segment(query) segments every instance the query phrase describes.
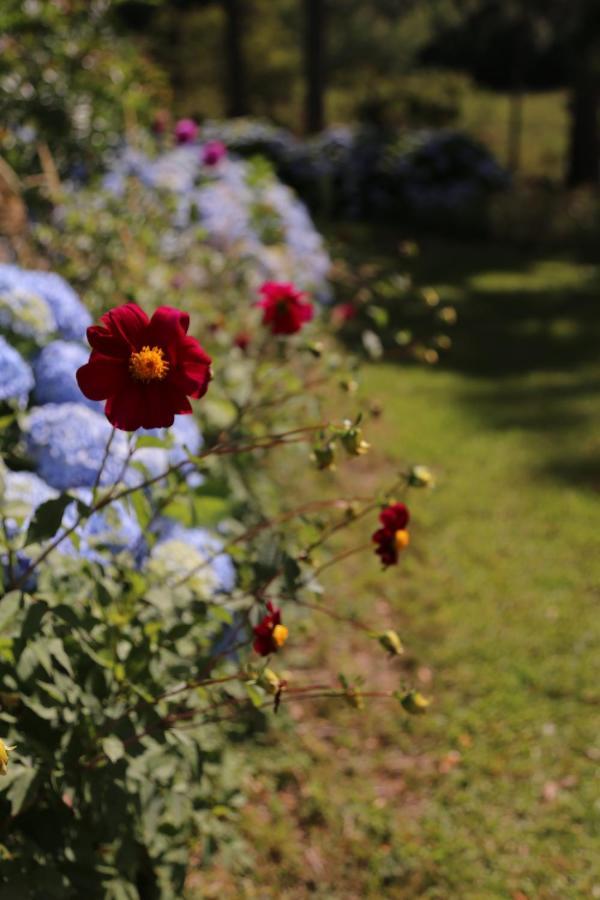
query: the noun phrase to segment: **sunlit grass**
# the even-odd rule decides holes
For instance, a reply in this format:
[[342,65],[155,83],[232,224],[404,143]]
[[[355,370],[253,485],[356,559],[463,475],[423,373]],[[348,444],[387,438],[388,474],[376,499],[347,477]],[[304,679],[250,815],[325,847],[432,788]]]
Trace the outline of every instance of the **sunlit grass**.
[[[454,352],[438,370],[381,364],[365,370],[364,396],[380,400],[385,414],[367,427],[375,452],[339,477],[350,489],[406,462],[425,462],[437,472],[438,488],[411,494],[414,540],[401,566],[382,575],[373,559],[359,557],[329,577],[325,600],[339,612],[357,612],[371,623],[397,627],[408,651],[399,661],[389,662],[375,644],[321,615],[293,635],[285,658],[301,679],[328,668],[362,674],[369,684],[414,684],[435,699],[427,717],[408,720],[399,707],[385,702],[369,705],[363,715],[330,704],[298,705],[261,739],[257,750],[262,776],[249,786],[250,802],[241,817],[255,857],[251,870],[210,872],[201,896],[296,898],[548,898],[588,898],[600,892],[598,857],[598,638],[600,446],[598,442],[600,367],[590,345],[598,340],[598,268],[569,259],[527,258],[511,250],[434,243],[424,246],[416,267],[443,291],[452,286],[459,315]],[[349,255],[373,253],[362,237]]]

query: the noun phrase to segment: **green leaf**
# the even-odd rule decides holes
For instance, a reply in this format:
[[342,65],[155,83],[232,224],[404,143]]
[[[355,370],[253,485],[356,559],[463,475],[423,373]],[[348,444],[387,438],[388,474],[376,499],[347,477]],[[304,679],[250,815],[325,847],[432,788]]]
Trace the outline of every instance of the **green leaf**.
[[7,792],[7,797],[12,806],[12,815],[17,816],[34,794],[36,777],[38,773],[35,768],[29,768],[21,767],[20,771],[16,775],[13,779]]
[[173,443],[173,440],[168,440],[164,438],[149,436],[142,436],[137,439],[136,444],[136,449],[149,447],[154,448],[163,448],[167,447]]
[[4,596],[0,602],[0,633],[6,630],[18,613],[21,607],[21,593],[18,591],[12,591]]
[[32,520],[29,527],[26,539],[26,545],[33,543],[38,543],[55,536],[61,524],[65,509],[74,499],[67,494],[61,494],[58,498],[46,501],[38,507]]
[[245,687],[248,697],[254,707],[258,708],[262,708],[265,698],[264,693],[254,685],[246,683]]
[[103,739],[102,744],[102,749],[105,754],[112,763],[115,763],[125,755],[125,749],[122,741],[116,736],[112,735]]

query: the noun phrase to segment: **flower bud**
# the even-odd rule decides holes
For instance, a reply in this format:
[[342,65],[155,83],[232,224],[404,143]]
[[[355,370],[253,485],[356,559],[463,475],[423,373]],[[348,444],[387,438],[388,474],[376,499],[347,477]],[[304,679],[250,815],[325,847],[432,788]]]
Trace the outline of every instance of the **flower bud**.
[[339,436],[341,442],[347,453],[351,456],[358,456],[363,455],[368,452],[370,445],[362,439],[362,429],[356,425],[351,425],[353,424],[348,419],[344,423],[344,430],[340,431]]
[[451,325],[456,323],[457,319],[457,313],[455,307],[447,306],[440,309],[438,313],[438,318],[447,324]]
[[400,655],[405,651],[399,637],[395,631],[390,629],[383,632],[377,635],[380,645],[392,656]]
[[327,442],[326,444],[319,446],[315,446],[311,455],[311,458],[319,471],[327,470],[331,470],[335,468],[335,459],[334,446],[332,442]]
[[312,355],[316,358],[320,358],[323,354],[325,347],[324,343],[321,341],[313,341],[306,344],[305,349]]
[[435,289],[428,287],[422,289],[421,295],[426,304],[431,307],[434,307],[438,305],[440,301],[439,295]]
[[261,673],[257,681],[257,683],[271,694],[276,694],[286,685],[286,681],[282,679],[270,668],[265,668]]
[[349,687],[346,691],[345,696],[346,700],[351,707],[358,710],[363,710],[365,706],[363,697],[359,691],[352,687]]
[[402,697],[400,701],[403,707],[409,714],[416,715],[421,715],[425,713],[431,701],[423,696],[421,693],[415,690],[411,690]]
[[10,753],[16,748],[13,746],[6,745],[4,741],[0,738],[0,775],[3,776],[7,775],[9,758]]
[[411,469],[408,475],[408,482],[411,487],[427,488],[435,486],[435,480],[432,473],[428,467],[421,465],[414,465]]

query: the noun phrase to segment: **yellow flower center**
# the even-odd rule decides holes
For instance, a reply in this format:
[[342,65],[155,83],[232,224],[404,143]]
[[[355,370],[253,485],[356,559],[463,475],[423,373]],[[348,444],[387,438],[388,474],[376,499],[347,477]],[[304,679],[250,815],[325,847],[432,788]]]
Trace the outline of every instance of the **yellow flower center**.
[[279,624],[274,627],[272,634],[273,641],[278,648],[282,647],[286,641],[288,637],[288,628],[283,625]]
[[395,542],[396,550],[399,551],[403,550],[410,542],[410,537],[408,531],[404,529],[395,531]]
[[132,376],[136,381],[149,382],[155,380],[161,380],[165,378],[169,369],[169,362],[165,359],[163,350],[156,346],[152,347],[148,346],[144,346],[141,351],[132,353],[129,362],[129,369]]

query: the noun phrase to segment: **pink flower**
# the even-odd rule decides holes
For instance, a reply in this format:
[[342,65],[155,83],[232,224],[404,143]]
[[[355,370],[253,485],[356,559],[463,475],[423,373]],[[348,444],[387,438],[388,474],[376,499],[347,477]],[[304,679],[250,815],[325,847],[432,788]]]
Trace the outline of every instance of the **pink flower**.
[[219,141],[210,141],[203,146],[202,153],[202,161],[204,165],[212,167],[217,165],[227,154],[227,149],[225,144]]
[[196,138],[199,132],[199,127],[194,120],[187,118],[179,120],[176,124],[174,134],[178,144],[183,144],[192,143]]
[[263,297],[257,304],[263,311],[262,325],[269,326],[273,335],[289,335],[300,331],[304,324],[312,319],[314,312],[312,304],[304,300],[305,293],[299,290],[292,283],[276,282],[265,282],[258,291]]

